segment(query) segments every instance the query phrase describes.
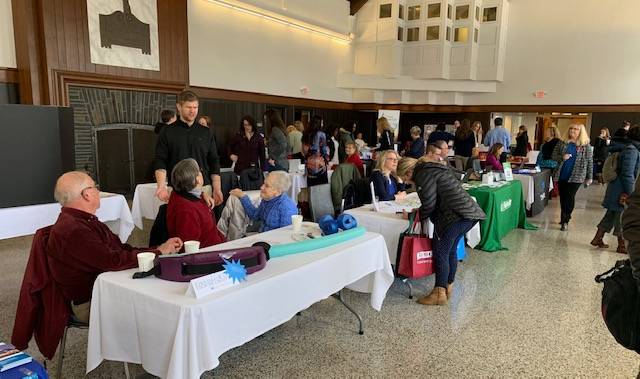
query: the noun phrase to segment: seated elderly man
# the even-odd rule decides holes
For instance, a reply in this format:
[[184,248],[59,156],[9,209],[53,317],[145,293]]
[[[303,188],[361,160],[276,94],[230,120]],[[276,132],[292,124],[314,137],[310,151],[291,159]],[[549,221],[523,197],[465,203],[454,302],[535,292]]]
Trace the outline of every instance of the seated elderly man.
[[183,244],[179,238],[171,238],[155,249],[137,248],[121,243],[118,237],[106,225],[99,221],[95,214],[100,205],[100,193],[93,179],[85,173],[74,171],[63,174],[58,180],[55,189],[55,198],[62,206],[61,213],[51,230],[47,245],[47,250],[51,275],[65,296],[71,303],[72,312],[80,321],[88,322],[92,289],[95,280],[101,272],[129,269],[137,266],[137,254],[142,251],[151,251],[157,254],[168,254],[177,252]]
[[224,236],[218,231],[215,217],[202,196],[204,181],[200,168],[196,160],[189,158],[176,163],[171,174],[171,181],[173,190],[168,201],[166,222],[169,236],[177,237],[184,241],[195,240],[200,241],[200,247],[206,247],[225,242]]
[[258,207],[255,207],[248,196],[240,189],[233,189],[230,194],[240,199],[243,209],[250,220],[254,221],[259,220],[262,224],[260,232],[275,229],[292,224],[291,216],[297,214],[297,206],[288,196],[286,192],[291,185],[291,181],[287,172],[283,171],[272,171],[267,177],[260,189],[261,202]]

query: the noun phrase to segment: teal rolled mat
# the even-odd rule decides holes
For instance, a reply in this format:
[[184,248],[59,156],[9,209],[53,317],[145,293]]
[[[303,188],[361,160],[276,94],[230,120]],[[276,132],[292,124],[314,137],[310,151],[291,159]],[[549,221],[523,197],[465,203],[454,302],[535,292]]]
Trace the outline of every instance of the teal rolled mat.
[[361,236],[365,234],[366,230],[363,226],[319,238],[311,239],[299,242],[271,246],[269,253],[270,258],[275,258],[295,254],[302,253],[335,245]]

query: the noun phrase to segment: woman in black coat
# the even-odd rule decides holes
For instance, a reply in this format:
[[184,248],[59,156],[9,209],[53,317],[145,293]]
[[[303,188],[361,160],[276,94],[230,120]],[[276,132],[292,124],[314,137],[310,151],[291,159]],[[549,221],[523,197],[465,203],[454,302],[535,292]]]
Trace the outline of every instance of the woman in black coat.
[[602,177],[602,169],[605,161],[609,154],[609,145],[611,138],[608,128],[603,128],[600,130],[600,134],[594,143],[594,174],[600,184],[604,184]]
[[398,164],[397,173],[407,184],[415,184],[421,203],[420,214],[421,221],[431,220],[435,228],[432,244],[436,272],[435,281],[435,286],[431,293],[417,301],[422,305],[446,305],[451,294],[457,268],[457,243],[479,220],[483,220],[487,217],[480,207],[462,187],[454,171],[440,162],[426,156],[418,160],[411,158],[403,158]]
[[527,131],[527,127],[524,125],[520,125],[518,134],[516,138],[516,147],[513,151],[511,155],[521,157],[526,157],[528,152],[528,147],[529,143]]

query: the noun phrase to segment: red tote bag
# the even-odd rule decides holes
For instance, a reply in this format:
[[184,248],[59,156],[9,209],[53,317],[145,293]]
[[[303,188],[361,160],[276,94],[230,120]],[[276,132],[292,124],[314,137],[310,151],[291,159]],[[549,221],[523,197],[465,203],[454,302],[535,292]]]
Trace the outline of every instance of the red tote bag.
[[[431,239],[423,232],[418,211],[416,212],[415,217],[410,220],[409,227],[402,234],[400,240],[400,258],[398,270],[398,274],[407,278],[415,279],[424,277],[433,274],[433,255]],[[418,222],[420,225],[420,231],[415,234],[415,227]]]

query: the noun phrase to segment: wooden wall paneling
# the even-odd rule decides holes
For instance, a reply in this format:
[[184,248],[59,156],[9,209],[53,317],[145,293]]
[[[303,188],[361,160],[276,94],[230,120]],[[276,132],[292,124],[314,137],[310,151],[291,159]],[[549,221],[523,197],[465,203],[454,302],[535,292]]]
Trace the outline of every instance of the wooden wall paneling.
[[[113,78],[121,78],[125,82],[130,79],[140,81],[149,81],[152,88],[159,82],[168,82],[172,87],[174,83],[180,83],[182,88],[188,84],[188,55],[186,1],[157,0],[158,18],[158,28],[160,63],[160,71],[145,70],[95,64],[91,63],[86,0],[50,0],[44,1],[26,0],[36,5],[42,16],[41,22],[43,31],[44,51],[46,51],[47,88],[56,88],[58,85],[55,72],[70,72],[78,74],[86,74],[95,82],[96,75],[104,77],[109,84]],[[52,91],[47,101],[54,104],[60,104],[64,97]],[[20,4],[20,0],[13,0]]]
[[345,102],[338,102],[289,97],[249,92],[220,89],[192,86],[189,89],[195,92],[200,98],[250,102],[277,105],[285,105],[294,107],[313,108],[345,109],[349,110],[353,110],[353,104]]
[[0,68],[0,83],[15,83],[15,84],[19,83],[19,73],[17,69],[9,68]]

